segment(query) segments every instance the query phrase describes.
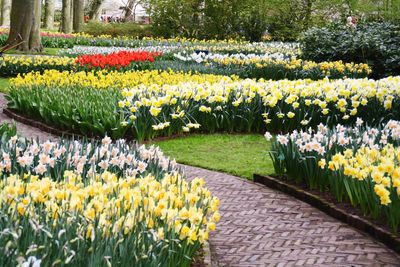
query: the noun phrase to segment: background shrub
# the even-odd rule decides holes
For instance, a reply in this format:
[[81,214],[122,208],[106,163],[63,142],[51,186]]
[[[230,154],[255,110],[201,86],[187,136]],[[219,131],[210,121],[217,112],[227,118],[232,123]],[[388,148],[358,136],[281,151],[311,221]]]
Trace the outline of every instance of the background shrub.
[[333,24],[328,27],[316,28],[312,28],[305,33],[301,43],[303,54],[303,58],[319,62],[324,61],[342,60],[348,62],[366,63],[372,67],[373,71],[373,77],[377,78],[385,76],[400,74],[400,26],[385,22],[370,22],[368,23],[361,23],[354,29],[342,24]]
[[92,22],[87,23],[83,29],[84,32],[94,36],[107,35],[114,37],[118,37],[122,36],[142,38],[144,37],[148,37],[152,36],[150,26],[146,25],[142,25],[135,23],[131,22],[121,23],[103,23],[91,21]]

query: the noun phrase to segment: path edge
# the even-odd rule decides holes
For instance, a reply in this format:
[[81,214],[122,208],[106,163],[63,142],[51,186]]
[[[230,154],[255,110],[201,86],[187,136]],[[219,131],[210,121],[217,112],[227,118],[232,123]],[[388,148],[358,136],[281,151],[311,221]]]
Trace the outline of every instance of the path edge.
[[375,239],[381,242],[398,254],[400,254],[400,237],[399,237],[387,230],[372,223],[367,220],[356,215],[349,214],[334,204],[314,194],[304,190],[294,185],[289,184],[275,178],[258,174],[253,174],[253,181],[256,183],[261,184],[273,189],[278,190],[309,204],[314,207],[336,219],[345,223],[369,235]]
[[61,137],[80,138],[84,138],[84,136],[79,134],[73,133],[66,131],[61,130],[54,127],[52,127],[45,123],[28,117],[20,114],[9,108],[4,107],[3,109],[3,113],[10,118],[15,120],[16,121],[31,127],[37,128],[42,131],[47,133],[50,134]]

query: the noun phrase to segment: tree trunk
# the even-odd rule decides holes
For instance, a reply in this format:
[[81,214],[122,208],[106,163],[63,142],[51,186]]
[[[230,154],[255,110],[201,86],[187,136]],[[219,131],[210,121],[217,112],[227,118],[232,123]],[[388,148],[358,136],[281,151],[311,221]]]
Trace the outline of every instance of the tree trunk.
[[100,10],[101,6],[104,1],[105,0],[92,0],[90,4],[89,5],[89,13],[88,13],[90,21],[91,20],[99,20],[100,14]]
[[80,32],[82,29],[84,22],[84,0],[73,0],[73,28],[74,32]]
[[34,0],[34,20],[32,26],[30,37],[30,49],[31,51],[40,52],[44,49],[41,43],[40,29],[41,25],[42,3],[42,1]]
[[61,31],[65,33],[70,33],[72,32],[71,13],[71,0],[63,0],[62,3],[62,26]]
[[6,43],[8,47],[15,46],[16,49],[24,51],[40,51],[42,48],[40,37],[40,31],[41,1],[33,0],[13,0],[11,9],[10,30],[9,36]]
[[2,0],[1,7],[1,13],[2,13],[0,26],[10,26],[10,20],[11,2],[13,1],[9,0]]
[[54,22],[55,4],[55,0],[46,0],[45,5],[45,13],[44,24],[44,28],[48,29],[52,29],[54,26]]

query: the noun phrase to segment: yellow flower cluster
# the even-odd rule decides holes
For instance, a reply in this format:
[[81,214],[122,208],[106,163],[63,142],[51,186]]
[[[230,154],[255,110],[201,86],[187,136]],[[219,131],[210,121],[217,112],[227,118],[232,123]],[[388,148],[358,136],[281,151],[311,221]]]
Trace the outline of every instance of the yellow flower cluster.
[[154,231],[157,241],[169,238],[179,238],[185,242],[192,243],[197,241],[201,243],[207,240],[209,231],[215,230],[215,224],[220,218],[218,211],[219,200],[211,195],[209,191],[204,187],[204,180],[197,178],[189,183],[178,174],[171,173],[166,175],[159,181],[151,175],[140,178],[128,177],[124,179],[120,179],[114,174],[108,172],[85,179],[68,170],[64,174],[64,181],[57,182],[47,178],[40,179],[36,176],[25,175],[21,178],[15,175],[10,176],[0,182],[0,209],[7,207],[12,220],[18,220],[19,215],[37,219],[39,215],[47,214],[46,222],[56,224],[61,218],[65,219],[65,216],[83,216],[88,225],[77,233],[92,239],[95,231],[94,227],[101,229],[104,236],[114,235],[120,233],[127,235],[138,227],[143,226],[149,230]]
[[[232,81],[227,78],[219,82],[191,83],[186,82],[175,85],[165,84],[161,86],[157,85],[140,85],[131,89],[123,90],[123,95],[126,99],[120,103],[120,107],[132,107],[133,114],[141,106],[159,108],[164,105],[173,105],[177,103],[177,99],[204,101],[211,105],[223,108],[231,101],[233,106],[246,105],[252,103],[257,96],[261,97],[263,105],[272,108],[278,107],[282,111],[276,115],[280,119],[294,117],[297,109],[301,109],[316,106],[324,116],[334,112],[342,114],[344,120],[357,114],[359,107],[368,105],[369,101],[376,99],[385,109],[390,110],[393,102],[400,97],[400,77],[390,77],[382,80],[355,79],[335,80],[331,81],[327,79],[317,81],[305,80],[287,81],[289,80],[271,81],[239,80]],[[207,107],[203,106],[200,111],[212,112]],[[159,112],[152,112],[152,116],[158,116]],[[289,107],[282,107],[283,102]],[[234,95],[234,100],[229,96]],[[327,106],[331,105],[331,111]],[[281,112],[286,110],[286,114]],[[267,115],[266,120],[269,120]]]
[[399,165],[400,159],[400,147],[395,147],[390,144],[380,149],[365,147],[359,149],[354,153],[350,148],[343,153],[339,153],[334,155],[328,165],[328,168],[332,171],[343,171],[343,174],[349,177],[356,179],[360,181],[368,179],[372,180],[374,184],[374,191],[379,197],[382,205],[387,205],[391,203],[391,191],[392,189],[396,191],[397,195],[392,197],[400,197],[400,169]]
[[62,66],[66,66],[71,65],[75,63],[75,59],[68,57],[43,56],[11,56],[5,55],[1,61],[0,62],[0,66],[1,64],[4,68],[5,67],[9,65],[26,66],[38,66],[45,65]]
[[215,62],[224,65],[244,65],[255,64],[256,68],[261,68],[266,67],[272,65],[282,65],[286,69],[290,70],[299,69],[306,71],[314,69],[317,69],[326,75],[330,75],[330,71],[335,71],[341,73],[349,72],[354,73],[364,73],[369,74],[373,71],[367,64],[345,63],[341,61],[323,62],[318,63],[313,61],[304,61],[300,59],[296,59],[286,60],[270,58],[260,57],[254,57],[245,59],[241,59],[230,57],[226,57],[222,59],[216,58],[212,60]]
[[237,77],[229,77],[207,74],[195,74],[180,72],[159,71],[155,70],[151,71],[148,70],[142,71],[112,72],[102,71],[96,73],[92,72],[87,73],[83,71],[79,72],[73,72],[65,71],[61,72],[56,70],[47,70],[42,74],[36,72],[27,74],[23,76],[19,76],[10,80],[11,84],[17,86],[55,86],[62,87],[71,86],[88,87],[100,89],[117,88],[130,88],[141,84],[151,87],[158,87],[167,84],[173,85],[174,84],[189,82],[198,83],[208,83],[213,84],[221,81],[230,82],[237,80]]

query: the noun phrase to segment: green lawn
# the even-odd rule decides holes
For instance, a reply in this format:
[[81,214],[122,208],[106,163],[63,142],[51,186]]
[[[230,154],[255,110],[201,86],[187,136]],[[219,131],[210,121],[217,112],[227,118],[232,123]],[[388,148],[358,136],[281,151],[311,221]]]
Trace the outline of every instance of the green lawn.
[[270,149],[269,144],[262,135],[239,135],[217,134],[211,135],[192,135],[185,137],[161,141],[155,141],[154,143],[159,146],[165,153],[169,157],[174,158],[180,163],[220,171],[247,178],[252,179],[253,173],[270,174],[274,172],[272,163],[267,151]]
[[9,50],[4,54],[24,54],[41,55],[57,55],[57,52],[61,49],[59,48],[44,48],[44,50],[43,51],[38,53],[39,52],[23,52],[13,49]]
[[9,79],[7,78],[1,78],[0,76],[0,92],[5,93],[7,92],[7,88],[9,85]]

